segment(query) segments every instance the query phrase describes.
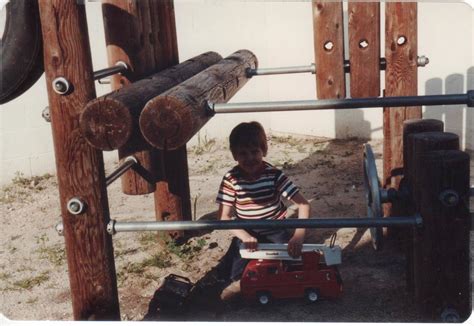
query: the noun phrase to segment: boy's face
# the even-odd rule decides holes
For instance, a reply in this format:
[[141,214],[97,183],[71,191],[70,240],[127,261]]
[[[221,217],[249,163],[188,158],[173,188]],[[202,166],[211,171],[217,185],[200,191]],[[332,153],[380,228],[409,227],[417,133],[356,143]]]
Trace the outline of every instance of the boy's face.
[[244,147],[238,148],[232,153],[234,158],[238,163],[238,165],[248,176],[253,177],[257,176],[261,170],[264,154],[261,147]]

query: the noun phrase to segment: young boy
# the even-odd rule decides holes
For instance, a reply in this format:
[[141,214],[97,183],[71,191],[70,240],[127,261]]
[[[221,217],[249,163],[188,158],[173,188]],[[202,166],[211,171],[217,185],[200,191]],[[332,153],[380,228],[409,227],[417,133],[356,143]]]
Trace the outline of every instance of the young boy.
[[[298,207],[298,218],[308,218],[310,213],[310,206],[306,199],[300,193],[298,188],[278,169],[263,160],[267,153],[268,148],[265,132],[260,123],[254,121],[237,125],[232,131],[229,138],[231,151],[234,159],[238,164],[227,173],[226,173],[220,186],[216,201],[219,205],[219,217],[223,220],[230,220],[234,216],[238,219],[246,220],[265,219],[271,220],[280,219],[285,219],[287,210],[281,198],[288,199]],[[242,242],[248,250],[255,250],[258,243],[288,243],[288,254],[293,257],[300,256],[305,234],[305,229],[296,229],[292,235],[288,230],[278,229],[265,229],[261,230],[253,229],[251,230],[231,230],[235,236],[228,251],[221,261],[220,273],[223,278],[233,281],[240,279],[248,261],[240,257],[239,246]]]

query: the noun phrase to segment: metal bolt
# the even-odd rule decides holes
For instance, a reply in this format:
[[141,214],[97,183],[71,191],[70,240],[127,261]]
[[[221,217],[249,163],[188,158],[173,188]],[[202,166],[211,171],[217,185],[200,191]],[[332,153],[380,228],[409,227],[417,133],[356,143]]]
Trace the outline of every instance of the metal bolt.
[[107,225],[106,229],[109,234],[114,235],[116,233],[115,230],[115,226],[114,228],[115,222],[115,220],[111,219],[109,223]]
[[62,222],[58,222],[60,223],[56,224],[55,228],[58,234],[58,235],[63,236],[64,229],[63,224]]
[[68,93],[71,87],[71,86],[68,80],[67,80],[63,77],[59,77],[55,79],[54,79],[52,83],[54,91],[59,94],[62,95]]
[[428,63],[429,65],[429,58],[423,55],[422,56],[418,56],[417,61],[417,66],[420,67],[425,67]]
[[69,200],[67,204],[67,208],[70,213],[74,215],[78,215],[84,213],[85,211],[86,206],[84,202],[78,198],[76,197],[74,197]]
[[439,196],[440,201],[447,207],[451,207],[456,206],[459,202],[459,196],[457,192],[453,190],[449,190],[449,189],[441,192]]
[[45,120],[47,122],[51,122],[50,110],[49,106],[48,106],[44,108],[42,112],[42,116]]

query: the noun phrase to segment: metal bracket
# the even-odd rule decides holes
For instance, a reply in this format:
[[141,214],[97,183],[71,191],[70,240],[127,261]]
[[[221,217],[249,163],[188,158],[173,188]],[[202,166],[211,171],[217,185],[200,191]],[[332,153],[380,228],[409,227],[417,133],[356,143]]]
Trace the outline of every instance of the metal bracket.
[[70,213],[74,215],[79,215],[85,212],[86,208],[86,205],[80,198],[76,197],[72,197],[67,203],[67,208],[69,212]]

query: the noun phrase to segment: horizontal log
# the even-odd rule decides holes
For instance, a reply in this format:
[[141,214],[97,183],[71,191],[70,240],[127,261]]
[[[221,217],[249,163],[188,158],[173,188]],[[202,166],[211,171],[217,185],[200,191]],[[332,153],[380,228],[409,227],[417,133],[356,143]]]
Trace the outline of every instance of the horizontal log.
[[258,64],[256,56],[248,50],[240,50],[175,87],[149,101],[143,110],[140,117],[140,129],[144,138],[153,146],[160,149],[173,150],[185,144],[195,135],[210,118],[206,108],[206,102],[221,103],[228,102],[235,93],[243,87],[248,80],[246,69],[256,69]]
[[80,125],[82,133],[89,144],[96,148],[103,150],[114,150],[122,147],[129,143],[144,143],[138,128],[138,120],[141,112],[146,103],[151,99],[175,86],[221,60],[221,56],[214,52],[207,52],[145,78],[89,102],[80,117]]

